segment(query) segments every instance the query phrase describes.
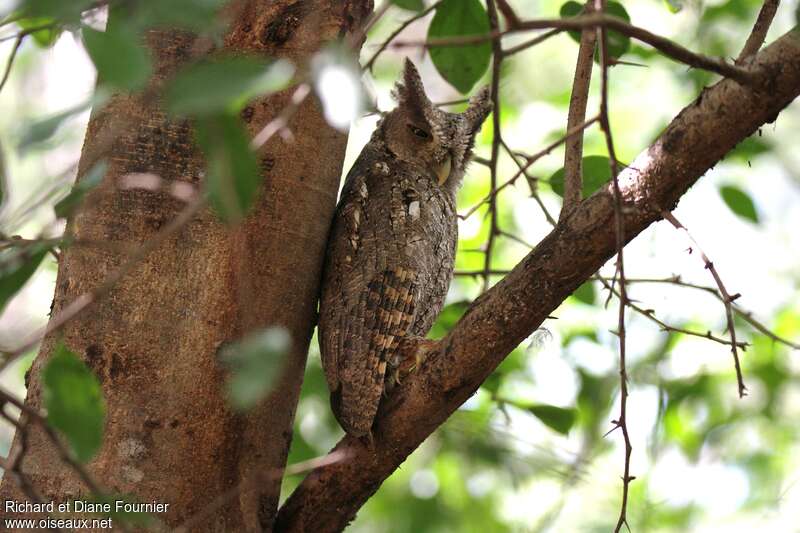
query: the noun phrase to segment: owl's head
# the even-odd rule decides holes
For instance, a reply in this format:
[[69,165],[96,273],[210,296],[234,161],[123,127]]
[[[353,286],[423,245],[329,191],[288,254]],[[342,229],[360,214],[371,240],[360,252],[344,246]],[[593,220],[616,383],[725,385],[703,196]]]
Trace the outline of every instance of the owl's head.
[[426,95],[419,73],[411,61],[406,59],[402,78],[396,85],[393,94],[398,103],[397,107],[386,115],[382,124],[383,137],[387,147],[399,160],[418,167],[424,172],[430,172],[441,186],[456,191],[472,154],[475,137],[492,106],[488,86],[482,89],[471,98],[467,109],[461,114],[446,112],[436,107]]

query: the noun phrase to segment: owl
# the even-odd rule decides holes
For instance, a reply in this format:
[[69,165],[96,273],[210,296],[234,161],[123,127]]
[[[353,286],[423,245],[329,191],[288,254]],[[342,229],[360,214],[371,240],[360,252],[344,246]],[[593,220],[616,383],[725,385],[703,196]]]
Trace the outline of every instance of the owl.
[[326,254],[319,314],[319,338],[322,362],[331,396],[332,409],[343,430],[354,436],[371,435],[371,428],[386,385],[398,363],[393,356],[401,339],[425,336],[440,311],[453,274],[457,237],[456,193],[473,150],[475,136],[492,107],[488,87],[480,91],[471,99],[465,113],[455,114],[440,110],[428,99],[416,67],[406,59],[403,75],[393,91],[398,107],[384,115],[347,176],[335,214]]

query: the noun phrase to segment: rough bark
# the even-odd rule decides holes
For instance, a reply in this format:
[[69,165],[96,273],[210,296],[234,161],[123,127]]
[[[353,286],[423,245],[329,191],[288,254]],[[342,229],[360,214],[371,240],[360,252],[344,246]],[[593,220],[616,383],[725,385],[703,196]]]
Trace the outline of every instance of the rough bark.
[[[348,459],[312,471],[281,508],[276,525],[277,531],[340,531],[350,522],[361,506],[408,455],[478,388],[509,352],[535,330],[557,306],[616,252],[613,197],[610,186],[584,201],[549,234],[510,274],[476,301],[453,330],[431,349],[426,363],[387,399],[377,417],[373,445],[347,436],[334,448],[348,453]],[[727,79],[704,91],[677,116],[657,140],[620,174],[626,240],[630,240],[658,219],[661,209],[672,209],[688,188],[737,144],[766,123],[774,121],[781,110],[800,94],[800,33],[795,28],[745,64],[757,72],[757,85],[746,87]]]
[[[169,503],[169,512],[158,517],[172,527],[207,508],[212,500],[258,471],[279,471],[285,464],[308,345],[314,325],[319,281],[328,229],[335,204],[347,136],[328,127],[314,98],[307,98],[289,121],[295,142],[272,139],[259,152],[264,181],[261,198],[253,214],[231,232],[207,209],[145,258],[104,297],[62,328],[64,342],[84,359],[101,380],[107,408],[104,443],[97,457],[87,466],[91,474],[107,490],[133,495],[137,500]],[[157,100],[119,94],[90,120],[79,168],[80,177],[102,158],[110,164],[103,185],[87,199],[87,207],[69,223],[68,232],[85,241],[108,241],[135,247],[151,238],[182,209],[183,204],[166,193],[115,188],[120,177],[133,172],[153,172],[166,181],[183,181],[199,187],[203,164],[188,121],[169,118],[160,109]],[[325,42],[357,33],[372,8],[372,0],[257,0],[237,4],[223,49],[287,58],[301,65]],[[215,355],[222,344],[258,328],[275,324],[286,327],[294,341],[273,395],[244,417],[226,407],[224,372]],[[59,263],[53,315],[97,285],[127,258],[106,248],[73,247],[65,251]],[[268,483],[245,483],[243,491],[196,530],[228,531],[270,529],[278,503],[280,476]],[[45,497],[59,502],[89,496],[77,475],[62,463],[41,431],[32,427],[23,470]],[[147,35],[157,65],[150,89],[156,89],[176,68],[208,52],[212,45],[187,34],[160,30]],[[253,134],[283,110],[292,90],[252,102],[241,115]],[[48,335],[31,371],[26,405],[36,409],[42,407],[40,375],[58,336]],[[10,478],[0,486],[0,499],[27,500]]]

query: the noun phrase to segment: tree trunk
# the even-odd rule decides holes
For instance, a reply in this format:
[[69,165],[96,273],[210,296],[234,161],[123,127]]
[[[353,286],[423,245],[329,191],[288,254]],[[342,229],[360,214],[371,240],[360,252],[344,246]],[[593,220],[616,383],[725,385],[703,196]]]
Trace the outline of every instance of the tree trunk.
[[[206,209],[148,254],[110,291],[62,328],[64,343],[83,358],[101,380],[107,411],[103,446],[87,470],[106,490],[133,495],[136,500],[169,503],[168,513],[157,516],[173,527],[207,508],[218,495],[242,484],[239,494],[192,531],[271,530],[280,491],[280,475],[259,483],[245,482],[254,472],[279,472],[285,465],[309,340],[314,326],[319,281],[329,223],[334,209],[347,136],[328,127],[314,98],[307,98],[289,121],[294,142],[274,138],[259,151],[264,183],[261,199],[251,216],[231,232]],[[90,120],[79,168],[81,177],[99,160],[109,161],[104,183],[88,197],[85,208],[68,224],[68,233],[84,241],[106,241],[135,248],[152,238],[175,218],[185,205],[164,192],[116,188],[119,178],[129,173],[152,172],[167,182],[181,181],[199,188],[203,166],[190,123],[166,116],[152,99],[119,94]],[[372,8],[372,0],[259,0],[237,5],[223,48],[291,59],[300,67],[323,43],[358,32]],[[273,393],[253,411],[241,416],[228,409],[224,392],[224,372],[215,355],[222,344],[273,323],[287,328],[294,342]],[[126,254],[107,247],[71,247],[60,258],[52,315],[56,315],[76,299],[89,292],[128,259]],[[31,425],[23,469],[46,500],[88,499],[88,491],[74,471],[62,462],[41,430]],[[159,86],[178,67],[208,52],[209,45],[189,34],[163,31],[147,34],[156,65],[151,89]],[[286,106],[292,90],[251,102],[242,115],[252,134],[258,132]],[[40,373],[60,335],[47,335],[30,374],[26,404],[37,410],[42,406]],[[0,488],[0,500],[27,500],[8,475]],[[19,434],[13,446],[21,446]]]

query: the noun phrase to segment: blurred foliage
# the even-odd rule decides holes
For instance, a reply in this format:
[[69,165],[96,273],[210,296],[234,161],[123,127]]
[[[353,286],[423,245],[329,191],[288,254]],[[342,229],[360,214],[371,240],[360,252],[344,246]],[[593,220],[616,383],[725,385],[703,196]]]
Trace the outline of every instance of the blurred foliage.
[[219,358],[230,370],[227,386],[229,401],[234,408],[244,410],[252,408],[269,393],[282,368],[290,347],[290,335],[283,327],[271,327],[250,334],[241,340],[226,346],[220,350]]
[[[610,531],[619,508],[622,455],[619,432],[610,432],[619,407],[615,302],[596,281],[580,285],[545,324],[511,353],[467,402],[396,471],[362,510],[350,530],[371,532]],[[796,354],[737,317],[737,335],[751,344],[742,357],[751,397],[735,401],[735,379],[727,348],[679,333],[663,331],[639,315],[628,313],[630,407],[645,414],[629,422],[636,441],[629,519],[633,531],[701,531],[722,521],[711,499],[717,491],[727,506],[722,516],[754,522],[770,513],[791,513],[784,501],[797,502],[800,412],[800,370]],[[106,29],[91,17],[93,0],[20,0],[13,12],[0,14],[3,37],[29,31],[1,98],[14,89],[16,98],[0,112],[0,196],[3,245],[0,249],[0,310],[38,275],[53,277],[53,262],[46,257],[57,244],[9,238],[19,233],[35,237],[58,226],[103,178],[104,164],[95,165],[70,191],[64,175],[45,163],[75,131],[76,119],[90,107],[99,113],[110,90],[147,91],[153,64],[142,37],[151,28],[177,27],[203,34],[211,44],[221,42],[223,0],[146,0],[115,2]],[[162,85],[167,111],[192,121],[207,164],[205,191],[212,206],[230,225],[242,220],[258,196],[261,180],[257,161],[239,114],[250,100],[312,81],[322,106],[342,105],[325,93],[321,72],[340,72],[341,58],[322,52],[309,72],[287,62],[215,54],[191,63]],[[647,67],[619,64],[611,69],[611,123],[620,160],[629,161],[663,131],[671,118],[719,77],[675,62],[648,46],[611,31],[609,55]],[[563,135],[579,32],[567,32],[504,61],[500,72],[502,132],[512,149],[531,154]],[[780,239],[780,202],[766,194],[776,181],[758,181],[749,169],[766,161],[767,171],[778,165],[798,174],[793,138],[764,129],[739,144],[725,159],[694,218],[712,223],[714,201],[731,214],[731,233],[768,241]],[[714,57],[736,57],[762,3],[758,0],[709,2],[638,0],[607,5],[611,14],[675,39],[684,46]],[[510,269],[550,230],[539,203],[556,216],[563,192],[562,150],[536,163],[498,198],[500,229],[491,252],[492,269]],[[81,460],[88,460],[100,444],[104,410],[95,376],[62,344],[44,372],[49,418]],[[395,81],[402,55],[410,52],[437,101],[460,100],[487,78],[492,53],[489,41],[463,46],[434,46],[426,52],[387,49],[373,67],[373,83],[382,96]],[[100,77],[94,96],[52,110],[17,97],[37,88],[15,76],[37,77],[36,62],[72,36],[80,38]],[[269,391],[288,347],[281,332],[267,330],[223,348],[231,403],[243,410],[255,404]],[[312,341],[289,460],[290,464],[326,454],[342,434],[331,413],[316,341]],[[457,197],[461,212],[479,205],[473,215],[460,222],[456,270],[482,272],[491,225],[485,200],[490,191],[488,168],[474,163]],[[656,305],[674,327],[719,332],[724,328],[722,305],[707,294],[685,299],[683,289],[668,285],[656,293],[631,284],[632,298],[644,306]],[[485,0],[445,0],[400,37],[410,40],[456,39],[485,34],[489,28]],[[797,259],[753,273],[753,277],[778,277],[786,301],[757,301],[760,319],[779,336],[796,340],[800,335]],[[429,335],[438,339],[448,334],[482,290],[482,278],[471,273],[454,279],[448,301]],[[604,137],[594,127],[585,133],[584,198],[611,179]],[[362,52],[366,58],[399,24],[434,3],[429,0],[392,0],[386,15],[372,27]],[[578,16],[583,3],[559,0],[510,2],[525,17]],[[525,154],[513,158],[501,150],[499,172],[502,181],[516,173]],[[488,120],[477,139],[477,154],[486,158],[495,131]],[[43,225],[27,215],[41,204],[52,217]],[[640,236],[628,257],[647,258]],[[599,83],[593,83],[588,113],[598,105]],[[709,490],[702,477],[713,474],[724,481]],[[284,479],[284,496],[299,482],[298,476]],[[506,37],[510,46],[533,36],[522,34]],[[742,485],[743,498],[727,494]],[[463,111],[463,101],[447,109]]]
[[102,441],[105,418],[105,406],[99,381],[86,364],[62,343],[59,343],[43,370],[42,376],[44,404],[47,411],[47,423],[62,433],[66,438],[77,459],[83,462],[89,461],[99,449]]

